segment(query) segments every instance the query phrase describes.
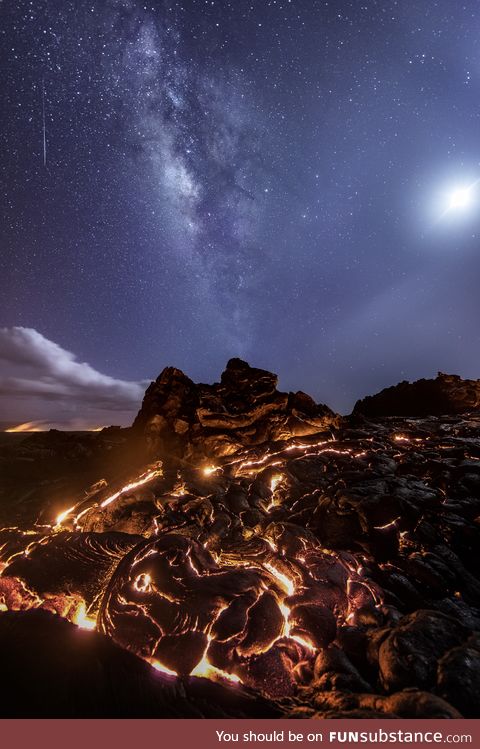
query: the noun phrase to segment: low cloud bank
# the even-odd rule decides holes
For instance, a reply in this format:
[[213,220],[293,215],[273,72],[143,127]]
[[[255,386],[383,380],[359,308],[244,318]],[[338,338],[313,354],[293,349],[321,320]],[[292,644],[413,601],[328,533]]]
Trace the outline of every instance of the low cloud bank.
[[110,424],[129,425],[140,405],[145,387],[144,383],[119,380],[99,372],[87,363],[78,361],[75,355],[45,337],[33,328],[14,327],[0,329],[0,418],[3,423],[37,422],[40,428],[88,429]]

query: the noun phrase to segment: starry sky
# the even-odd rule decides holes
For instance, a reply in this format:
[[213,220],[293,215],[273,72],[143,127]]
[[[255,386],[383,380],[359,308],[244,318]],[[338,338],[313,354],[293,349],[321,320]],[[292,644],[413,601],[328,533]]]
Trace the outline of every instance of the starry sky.
[[[477,0],[328,0],[155,0],[10,0],[0,5],[3,91],[0,119],[2,190],[2,245],[0,262],[0,400],[6,420],[44,419],[49,422],[130,423],[146,383],[168,365],[178,366],[196,381],[215,382],[231,355],[279,373],[281,389],[303,389],[342,413],[350,411],[356,399],[400,380],[435,375],[438,370],[480,377],[479,321],[480,139],[480,9]],[[469,190],[468,200],[458,200],[458,191]]]

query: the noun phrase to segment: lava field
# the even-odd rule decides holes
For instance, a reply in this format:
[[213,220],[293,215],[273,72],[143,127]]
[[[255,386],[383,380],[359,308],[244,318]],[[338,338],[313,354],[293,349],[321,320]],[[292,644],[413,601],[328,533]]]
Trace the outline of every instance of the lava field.
[[352,717],[431,718],[480,717],[480,383],[449,376],[396,386],[357,403],[352,415],[343,418],[303,393],[280,393],[275,375],[233,359],[216,385],[195,384],[179,370],[167,368],[149,388],[132,428],[76,437],[53,432],[29,436],[13,447],[0,445],[2,519],[5,526],[0,532],[0,656],[9,694],[2,704],[2,717]]

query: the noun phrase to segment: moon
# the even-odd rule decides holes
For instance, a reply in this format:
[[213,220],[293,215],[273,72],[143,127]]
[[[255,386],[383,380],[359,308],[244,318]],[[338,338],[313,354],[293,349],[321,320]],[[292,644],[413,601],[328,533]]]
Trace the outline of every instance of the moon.
[[453,225],[462,224],[468,220],[474,218],[480,206],[480,177],[468,179],[468,177],[462,180],[458,178],[454,181],[444,182],[442,189],[437,189],[436,194],[431,204],[431,213],[433,225],[440,221],[445,221]]
[[444,214],[462,214],[473,208],[475,204],[478,204],[478,186],[480,183],[480,177],[471,183],[458,184],[445,192],[444,197]]
[[472,189],[473,185],[469,187],[464,187],[455,189],[450,195],[449,202],[449,210],[463,210],[469,207],[473,200]]

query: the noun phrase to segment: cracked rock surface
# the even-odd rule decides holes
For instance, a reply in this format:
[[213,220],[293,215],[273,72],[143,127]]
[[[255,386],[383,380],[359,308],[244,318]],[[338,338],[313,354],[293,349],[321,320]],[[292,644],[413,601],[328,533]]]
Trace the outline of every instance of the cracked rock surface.
[[[480,545],[480,414],[475,409],[476,382],[441,376],[442,412],[423,413],[403,413],[397,404],[405,398],[405,412],[414,403],[402,385],[358,403],[351,417],[341,417],[302,393],[278,393],[276,376],[232,359],[216,385],[197,385],[177,369],[167,368],[149,388],[132,429],[114,433],[116,446],[107,451],[112,432],[89,442],[93,459],[79,458],[68,437],[69,458],[61,458],[59,472],[72,493],[64,502],[21,500],[19,472],[14,519],[0,533],[0,651],[13,665],[25,641],[35,641],[31,616],[37,617],[47,650],[62,625],[66,649],[85,626],[86,650],[101,646],[106,670],[111,658],[143,685],[144,712],[135,700],[135,715],[213,715],[205,699],[213,688],[224,715],[284,715],[294,717],[480,717],[480,592],[478,552]],[[121,689],[105,698],[113,716],[127,698]],[[89,473],[105,467],[78,491],[78,459]],[[22,457],[49,444],[47,436],[18,448]],[[30,705],[42,700],[34,685],[38,674],[32,665]],[[0,455],[12,467],[19,458],[11,448]],[[62,456],[61,438],[56,434],[55,450]],[[95,687],[100,693],[108,687],[101,678]],[[165,695],[177,695],[169,709]],[[96,714],[89,702],[84,713]],[[49,456],[48,478],[54,470]],[[426,393],[422,383],[414,393]]]

